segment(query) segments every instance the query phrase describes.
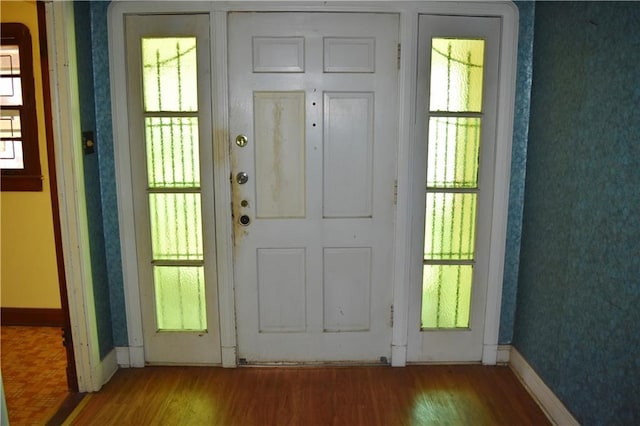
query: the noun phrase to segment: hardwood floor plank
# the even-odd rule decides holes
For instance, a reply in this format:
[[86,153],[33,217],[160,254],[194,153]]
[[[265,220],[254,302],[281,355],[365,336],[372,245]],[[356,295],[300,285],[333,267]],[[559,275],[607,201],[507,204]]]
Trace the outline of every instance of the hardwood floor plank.
[[411,366],[404,368],[377,367],[277,368],[246,368],[230,369],[195,367],[153,367],[119,370],[111,381],[99,392],[94,394],[79,413],[75,413],[71,425],[240,425],[244,426],[257,425],[428,425],[439,424],[462,425],[546,425],[551,424],[508,367],[488,367],[477,365],[452,366]]

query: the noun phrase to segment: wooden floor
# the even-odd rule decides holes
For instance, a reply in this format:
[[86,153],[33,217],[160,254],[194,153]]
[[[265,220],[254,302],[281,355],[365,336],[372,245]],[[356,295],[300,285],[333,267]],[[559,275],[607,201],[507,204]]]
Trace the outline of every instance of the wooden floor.
[[404,368],[378,367],[321,368],[245,368],[231,369],[196,367],[149,367],[141,369],[121,369],[100,392],[89,395],[69,420],[69,424],[88,425],[347,425],[544,425],[551,424],[508,367],[486,367],[478,365],[412,366]]
[[14,426],[25,425],[40,425],[45,424],[63,402],[69,393],[66,374],[66,354],[62,341],[62,329],[55,327],[39,327],[3,326],[0,329],[1,361],[2,377],[10,424]]

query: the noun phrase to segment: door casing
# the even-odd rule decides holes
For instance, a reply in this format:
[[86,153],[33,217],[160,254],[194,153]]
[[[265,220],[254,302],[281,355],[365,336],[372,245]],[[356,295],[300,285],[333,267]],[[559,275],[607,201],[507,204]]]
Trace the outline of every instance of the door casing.
[[[502,18],[500,75],[496,130],[495,185],[493,205],[487,297],[482,363],[496,364],[505,248],[515,90],[515,70],[517,47],[518,14],[516,6],[510,2],[493,3],[399,2],[370,2],[348,3],[335,2],[330,5],[310,5],[303,2],[280,3],[262,2],[219,2],[204,3],[162,2],[151,5],[144,2],[114,2],[109,9],[111,87],[112,98],[117,99],[126,93],[125,72],[123,16],[130,13],[146,14],[169,13],[210,13],[212,47],[213,95],[214,159],[219,175],[227,178],[215,181],[216,206],[231,205],[231,193],[228,181],[231,171],[229,154],[227,64],[227,13],[231,11],[382,12],[400,13],[401,54],[399,82],[397,175],[397,199],[395,233],[393,290],[394,304],[391,362],[394,366],[406,365],[409,320],[408,307],[412,289],[410,281],[411,259],[412,210],[424,207],[412,205],[413,193],[424,189],[412,184],[412,152],[416,143],[415,120],[418,15],[435,14],[481,16],[497,16]],[[129,236],[135,232],[132,215],[131,166],[128,151],[128,117],[126,106],[113,101],[114,140],[119,217],[129,344],[127,349],[128,365],[143,366],[142,332],[134,241]],[[226,249],[218,250],[218,281],[222,367],[235,367],[237,362],[234,305],[231,209],[216,209],[216,245]]]

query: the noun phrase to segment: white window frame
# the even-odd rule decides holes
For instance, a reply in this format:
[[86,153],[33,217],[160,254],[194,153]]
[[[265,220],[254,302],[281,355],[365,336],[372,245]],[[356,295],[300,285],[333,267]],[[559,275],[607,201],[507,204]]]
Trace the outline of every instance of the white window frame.
[[[143,2],[113,1],[109,13],[109,44],[112,99],[123,99],[126,92],[123,15],[130,13],[210,13],[211,23],[214,117],[216,165],[229,177],[228,93],[227,86],[226,24],[228,11],[375,12],[399,13],[401,17],[400,37],[402,54],[400,59],[398,128],[397,207],[396,211],[393,290],[394,296],[394,313],[391,362],[394,367],[406,365],[409,323],[408,310],[411,288],[411,262],[415,257],[411,246],[412,212],[425,207],[412,204],[415,191],[424,191],[423,185],[416,187],[412,183],[413,170],[412,153],[417,142],[414,127],[416,108],[418,15],[431,14],[498,17],[502,18],[500,72],[496,130],[495,186],[490,244],[489,274],[482,363],[496,364],[505,251],[514,108],[518,25],[518,9],[512,2],[334,2],[328,4],[308,3],[303,1],[281,2]],[[112,101],[113,115],[115,160],[127,325],[129,339],[128,360],[131,366],[144,366],[144,360],[135,246],[133,212],[126,105]],[[218,283],[222,366],[236,367],[236,341],[233,282],[231,209],[218,209],[216,213],[217,243],[228,249],[218,251]],[[229,206],[231,202],[230,184],[217,180],[215,188],[216,206]]]

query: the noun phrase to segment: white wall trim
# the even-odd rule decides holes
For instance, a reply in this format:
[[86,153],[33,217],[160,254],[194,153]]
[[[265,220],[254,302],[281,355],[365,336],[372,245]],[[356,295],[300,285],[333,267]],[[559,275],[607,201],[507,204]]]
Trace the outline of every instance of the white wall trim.
[[60,213],[60,220],[71,329],[78,381],[79,392],[90,392],[99,390],[103,383],[102,362],[100,358],[92,279],[82,154],[81,149],[80,111],[79,104],[73,2],[46,2],[45,7],[48,38],[49,66],[53,114],[54,143]]
[[500,79],[496,129],[496,140],[493,212],[488,275],[488,283],[485,313],[484,346],[492,349],[483,351],[482,363],[486,365],[495,365],[497,361],[497,346],[495,352],[492,347],[498,344],[504,269],[507,227],[513,130],[517,57],[518,19],[518,9],[513,3],[509,2],[501,8],[502,13],[501,56],[499,66]]
[[391,365],[395,367],[404,367],[407,361],[409,316],[410,285],[411,247],[412,237],[411,226],[413,219],[411,204],[413,165],[413,150],[415,137],[413,121],[415,116],[416,98],[418,13],[402,13],[400,17],[400,28],[401,60],[398,87],[399,101],[397,159],[397,198],[395,216],[394,245],[393,314],[392,348],[391,355]]
[[115,348],[116,354],[116,359],[117,365],[121,368],[127,368],[131,367],[129,352],[129,347],[117,347]]
[[145,367],[144,356],[144,352],[143,347],[132,347],[126,346],[124,347],[115,347],[116,355],[117,365],[122,368],[129,368],[131,367],[136,368]]
[[[216,250],[218,293],[218,307],[220,327],[220,337],[222,366],[226,368],[232,368],[237,366],[236,333],[233,250],[228,249],[234,247],[233,234],[233,220],[231,208],[223,208],[219,206],[231,206],[232,199],[231,188],[227,179],[215,179],[214,187],[215,204]],[[217,71],[213,73],[213,98],[214,106],[213,110],[214,138],[214,162],[221,171],[215,172],[216,176],[230,176],[231,170],[229,144],[228,120],[229,104],[227,50],[227,12],[213,12],[211,20],[211,41],[213,49],[212,62],[213,69]]]
[[[515,70],[517,23],[517,8],[509,1],[427,2],[387,1],[275,2],[263,1],[195,2],[153,2],[116,0],[110,5],[108,18],[112,100],[126,92],[125,70],[123,17],[125,13],[209,13],[212,18],[212,32],[214,47],[213,66],[224,73],[215,73],[214,115],[216,148],[215,157],[225,160],[221,167],[230,170],[228,151],[228,105],[226,79],[226,19],[228,11],[373,12],[399,13],[401,17],[400,41],[402,46],[401,71],[399,76],[398,149],[398,194],[396,211],[393,290],[394,322],[392,337],[392,366],[405,366],[407,355],[409,316],[409,303],[411,292],[411,228],[413,207],[410,202],[413,189],[411,185],[414,163],[411,159],[415,140],[414,134],[418,15],[422,13],[503,17],[503,22],[509,22],[514,26],[503,29],[502,39],[503,47],[500,74],[505,83],[500,86],[497,135],[500,141],[495,164],[507,164],[495,177],[505,184],[495,190],[493,227],[489,271],[488,299],[485,317],[483,364],[496,364],[506,232],[513,109]],[[127,146],[118,141],[127,141],[128,118],[126,108],[112,101],[117,190],[127,325],[130,347],[143,347],[143,339],[134,232],[132,180]],[[233,240],[229,209],[217,209],[216,225],[218,264],[218,284],[221,348],[224,367],[234,367],[237,348],[232,254]],[[217,206],[231,203],[230,189],[224,182],[218,182],[215,189]],[[227,143],[216,143],[224,138]]]
[[103,358],[97,367],[95,374],[96,377],[99,377],[100,381],[99,382],[101,386],[108,382],[118,369],[117,356],[117,350],[118,349],[114,348]]
[[[112,119],[114,144],[116,188],[118,201],[118,218],[120,234],[121,256],[123,275],[127,330],[129,347],[142,347],[143,342],[142,315],[140,305],[135,231],[133,209],[132,175],[128,145],[121,141],[128,141],[128,115],[126,105],[121,105],[117,102],[112,102]],[[123,3],[113,3],[109,6],[108,21],[109,35],[108,39],[111,89],[111,99],[120,99],[120,94],[126,93],[126,68],[124,52],[125,47],[123,15],[112,12],[114,8],[123,6]]]
[[514,373],[533,397],[541,408],[552,422],[557,425],[580,425],[577,421],[551,389],[546,385],[542,379],[519,352],[516,348],[511,347],[509,364]]
[[497,345],[497,364],[508,364],[510,360],[510,357],[511,345]]

